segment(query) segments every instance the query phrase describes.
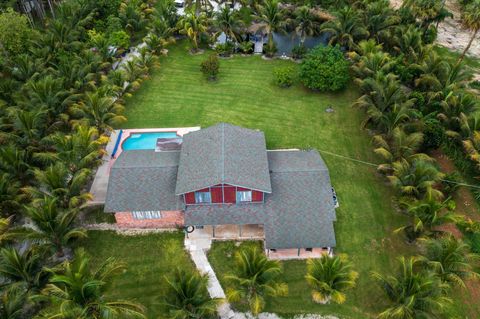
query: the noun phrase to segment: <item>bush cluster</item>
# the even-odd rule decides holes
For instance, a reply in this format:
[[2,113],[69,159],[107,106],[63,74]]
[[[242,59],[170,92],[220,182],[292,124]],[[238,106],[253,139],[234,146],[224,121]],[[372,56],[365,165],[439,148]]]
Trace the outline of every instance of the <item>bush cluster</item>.
[[302,63],[300,69],[300,77],[303,84],[308,88],[320,91],[337,91],[345,88],[349,80],[349,63],[345,58],[342,52],[338,47],[326,46],[317,46],[308,53]]

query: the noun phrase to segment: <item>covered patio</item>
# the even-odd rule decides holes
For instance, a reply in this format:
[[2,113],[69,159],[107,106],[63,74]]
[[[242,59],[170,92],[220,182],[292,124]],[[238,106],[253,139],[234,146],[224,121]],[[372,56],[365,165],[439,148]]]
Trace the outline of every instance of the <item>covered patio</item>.
[[224,225],[215,225],[199,226],[195,227],[194,233],[197,232],[202,232],[211,236],[211,240],[264,240],[264,230],[263,225],[253,224],[240,225],[230,224]]

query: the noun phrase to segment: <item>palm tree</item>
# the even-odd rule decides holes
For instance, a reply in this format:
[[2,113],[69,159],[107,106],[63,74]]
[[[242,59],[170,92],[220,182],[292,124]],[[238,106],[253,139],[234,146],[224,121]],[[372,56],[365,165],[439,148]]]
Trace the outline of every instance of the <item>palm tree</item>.
[[5,172],[7,172],[13,177],[21,181],[26,182],[31,175],[31,160],[30,153],[23,149],[21,149],[17,146],[13,144],[8,144],[10,145],[0,147],[0,169]]
[[11,216],[7,218],[0,218],[0,247],[3,247],[6,243],[10,243],[15,236],[15,235],[11,230],[12,220],[12,216]]
[[258,248],[250,247],[238,251],[235,255],[235,273],[225,276],[225,280],[231,284],[226,293],[229,301],[234,302],[242,301],[248,304],[251,312],[256,315],[262,310],[265,304],[265,297],[270,296],[283,296],[287,294],[288,288],[286,284],[279,282],[282,272],[279,261],[269,260]]
[[461,92],[452,93],[440,103],[441,109],[437,116],[444,126],[446,130],[446,135],[453,137],[459,137],[462,129],[462,123],[464,123],[464,119],[467,115],[475,112],[480,106],[477,99],[472,94]]
[[402,6],[409,7],[411,11],[415,18],[421,21],[421,27],[424,31],[424,34],[428,29],[432,22],[439,22],[444,19],[445,19],[448,14],[446,14],[442,11],[444,10],[443,0],[408,0],[403,2]]
[[83,249],[79,249],[76,253],[73,261],[66,261],[60,266],[51,270],[52,276],[49,282],[42,292],[44,295],[49,297],[52,303],[52,307],[42,312],[49,315],[49,318],[72,318],[74,313],[74,318],[84,319],[91,318],[105,319],[136,318],[146,318],[143,314],[144,311],[142,306],[136,303],[130,301],[118,300],[111,301],[106,296],[107,289],[112,282],[113,276],[126,270],[124,265],[117,263],[113,258],[109,258],[96,267],[91,265],[88,257]]
[[374,36],[377,42],[381,43],[390,39],[395,28],[401,21],[399,15],[395,14],[394,10],[390,6],[389,0],[378,0],[367,4],[365,11],[366,28],[370,35]]
[[475,278],[479,279],[480,275],[473,269],[473,262],[478,260],[480,256],[475,254],[470,253],[470,247],[462,241],[453,237],[454,236],[450,234],[438,239],[427,239],[423,241],[425,251],[419,259],[419,261],[438,275],[443,282],[450,283],[464,287],[465,287],[464,279]]
[[87,169],[80,169],[73,174],[63,162],[56,162],[55,164],[51,165],[44,170],[36,169],[34,171],[35,180],[37,184],[38,188],[33,186],[25,187],[24,190],[27,194],[36,200],[41,200],[46,196],[57,198],[59,206],[65,208],[75,208],[80,206],[86,201],[91,199],[91,195],[83,190],[87,181],[90,177],[91,170]]
[[310,7],[306,6],[302,6],[295,9],[294,14],[293,24],[295,25],[295,31],[300,38],[300,45],[304,47],[304,43],[307,36],[313,36],[319,32],[320,25],[313,11]]
[[262,25],[263,23],[263,28],[266,32],[268,36],[268,50],[272,55],[275,50],[275,44],[273,38],[273,32],[284,32],[286,25],[286,21],[284,21],[284,11],[280,8],[280,4],[279,0],[266,0],[263,4],[258,6],[258,14],[257,18]]
[[215,318],[219,300],[210,298],[207,288],[208,284],[208,275],[201,275],[194,272],[185,272],[178,267],[171,278],[165,277],[168,287],[165,303],[169,310],[169,317],[173,319],[184,319]]
[[444,195],[434,187],[440,182],[444,175],[432,163],[422,160],[413,160],[411,163],[405,160],[392,163],[393,171],[393,175],[387,177],[391,183],[399,192],[403,196],[413,196],[420,199],[423,198],[440,198]]
[[457,222],[460,218],[454,212],[455,203],[449,198],[443,201],[440,201],[434,198],[428,197],[421,200],[402,200],[400,204],[411,218],[411,224],[397,229],[396,232],[403,230],[406,233],[408,240],[412,242],[424,235],[430,236],[441,232],[435,229],[444,224]]
[[22,252],[12,247],[0,249],[0,276],[4,282],[11,284],[18,283],[26,287],[27,290],[33,290],[41,288],[45,283],[47,276],[43,268],[46,256],[44,248],[34,245],[32,245]]
[[20,319],[24,318],[24,306],[27,302],[26,294],[22,287],[15,286],[11,286],[3,291],[2,295],[0,297],[0,318],[5,319]]
[[224,33],[226,37],[226,41],[233,40],[234,42],[238,42],[242,39],[239,35],[241,31],[245,27],[239,16],[238,11],[230,9],[230,5],[224,5],[219,11],[215,13],[215,18],[214,23],[217,28]]
[[63,211],[57,206],[57,199],[52,197],[45,197],[42,201],[33,206],[25,206],[25,214],[33,222],[34,228],[22,228],[25,238],[41,243],[51,248],[60,257],[64,257],[64,248],[72,242],[72,240],[86,237],[86,231],[75,227],[76,218],[78,214],[78,210],[74,209]]
[[120,114],[124,112],[124,107],[112,98],[103,95],[98,90],[93,92],[89,92],[84,95],[85,99],[79,103],[74,105],[70,108],[72,113],[83,119],[73,122],[76,123],[81,123],[85,121],[88,125],[96,127],[101,135],[102,134],[112,130],[112,126],[118,125],[126,121],[126,118]]
[[[381,51],[377,52],[369,52],[361,55],[356,62],[352,67],[352,69],[358,79],[356,81],[362,83],[362,79],[374,77],[377,73],[381,73],[385,75],[389,74],[394,64],[389,54]],[[361,41],[359,46],[367,44],[373,42]]]
[[388,162],[379,165],[378,170],[385,173],[391,173],[393,170],[392,163],[405,160],[411,162],[416,159],[421,159],[427,161],[432,161],[432,159],[427,155],[423,153],[418,153],[418,151],[422,145],[423,141],[423,134],[419,132],[412,133],[408,133],[401,127],[395,127],[390,135],[376,135],[373,139],[376,149],[373,151]]
[[457,61],[457,64],[460,64],[463,60],[465,56],[470,48],[480,29],[480,0],[472,0],[466,7],[462,14],[462,20],[464,25],[473,32],[471,37],[467,45]]
[[108,142],[108,137],[104,135],[99,135],[98,131],[95,127],[81,126],[77,126],[71,134],[67,135],[60,133],[54,134],[44,139],[44,143],[51,144],[51,150],[48,152],[36,153],[33,157],[40,159],[45,163],[52,164],[56,161],[61,161],[67,165],[69,169],[73,174],[81,169],[88,168],[88,169],[96,167],[102,162],[101,158],[105,151],[100,147]]
[[192,46],[191,51],[193,52],[197,52],[199,47],[199,39],[201,34],[207,31],[208,23],[208,18],[204,12],[196,14],[191,10],[187,10],[178,22],[177,27],[180,33],[187,35],[189,39]]
[[359,274],[352,270],[352,264],[348,261],[348,257],[345,255],[332,256],[324,255],[320,258],[316,259],[309,259],[307,262],[307,272],[306,279],[309,285],[313,288],[312,295],[314,301],[320,303],[327,303],[331,300],[336,303],[340,304],[346,301],[345,291],[354,287]]
[[445,296],[448,285],[441,282],[437,276],[432,272],[415,270],[420,262],[411,256],[410,258],[400,257],[400,268],[397,274],[393,276],[384,276],[373,271],[372,277],[376,280],[386,295],[391,304],[386,310],[379,314],[379,318],[390,319],[401,319],[430,318],[436,317],[437,313],[444,308],[447,304],[451,303],[451,299]]
[[321,32],[328,33],[330,34],[329,44],[338,44],[342,47],[351,50],[355,47],[355,43],[359,40],[368,36],[368,32],[360,19],[359,11],[355,8],[347,6],[338,10],[335,14],[335,19],[332,20],[325,23],[321,26]]
[[21,186],[20,182],[11,177],[8,173],[0,173],[0,216],[10,216],[16,213],[20,209],[21,205],[20,203],[24,200],[24,194],[21,193]]
[[398,79],[394,74],[390,73],[387,76],[380,72],[376,74],[374,78],[367,78],[363,80],[358,80],[361,90],[366,93],[358,99],[354,105],[365,109],[367,113],[367,116],[363,123],[363,127],[371,123],[378,129],[384,133],[389,134],[397,126],[414,117],[415,113],[413,107],[415,100],[408,97],[406,90],[400,83]]

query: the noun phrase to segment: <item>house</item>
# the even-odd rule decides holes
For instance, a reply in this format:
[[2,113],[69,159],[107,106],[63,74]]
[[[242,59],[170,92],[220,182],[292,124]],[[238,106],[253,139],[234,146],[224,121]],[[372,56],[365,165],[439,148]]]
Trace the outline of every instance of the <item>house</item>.
[[238,225],[240,236],[242,225],[259,225],[264,231],[265,247],[268,253],[282,250],[309,251],[321,248],[330,250],[336,244],[333,224],[336,218],[331,185],[328,169],[317,151],[283,150],[267,150],[263,132],[222,123],[184,135],[180,150],[157,152],[153,150],[133,150],[122,152],[111,169],[104,211],[114,213],[119,227],[185,227],[189,229],[196,227],[211,226],[215,237],[215,228],[224,225]]

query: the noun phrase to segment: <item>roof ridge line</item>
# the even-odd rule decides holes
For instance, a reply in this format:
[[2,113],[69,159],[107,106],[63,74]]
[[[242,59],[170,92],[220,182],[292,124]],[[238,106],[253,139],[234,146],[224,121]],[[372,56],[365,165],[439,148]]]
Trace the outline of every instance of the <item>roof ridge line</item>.
[[300,172],[315,172],[324,171],[328,171],[328,169],[326,168],[324,169],[310,169],[292,170],[271,170],[271,173],[283,173]]

